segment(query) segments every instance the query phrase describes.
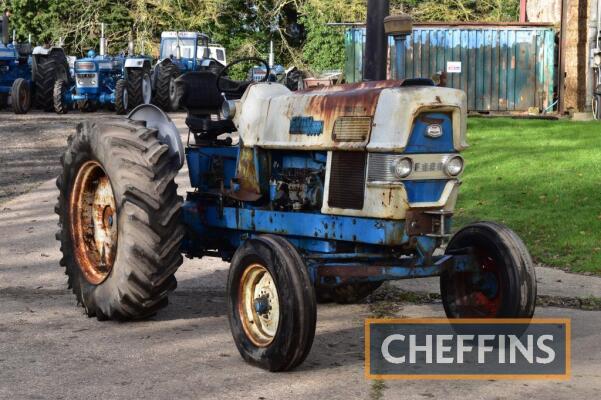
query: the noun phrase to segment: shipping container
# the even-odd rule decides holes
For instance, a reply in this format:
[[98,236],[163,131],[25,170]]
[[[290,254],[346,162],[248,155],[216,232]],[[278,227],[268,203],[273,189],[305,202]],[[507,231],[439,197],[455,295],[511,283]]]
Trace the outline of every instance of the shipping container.
[[[467,93],[469,111],[485,112],[526,111],[532,106],[543,110],[552,108],[555,96],[556,62],[556,32],[553,26],[542,24],[429,24],[415,26],[412,35],[406,38],[389,38],[389,76],[395,79],[418,78],[431,78],[442,73],[446,74],[446,86],[461,89]],[[365,38],[365,28],[353,28],[346,31],[346,78],[348,82],[361,81]]]

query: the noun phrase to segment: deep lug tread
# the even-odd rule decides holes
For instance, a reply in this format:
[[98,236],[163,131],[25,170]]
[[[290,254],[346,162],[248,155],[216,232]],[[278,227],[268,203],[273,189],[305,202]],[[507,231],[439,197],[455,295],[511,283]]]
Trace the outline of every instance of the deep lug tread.
[[153,103],[166,112],[175,111],[172,106],[170,96],[170,82],[172,78],[176,78],[180,74],[177,66],[170,62],[164,62],[154,67],[158,69],[153,96]]
[[[167,296],[177,285],[174,274],[183,261],[180,251],[180,244],[185,233],[181,221],[181,199],[176,192],[177,186],[169,182],[174,176],[172,158],[165,151],[151,163],[143,152],[159,145],[156,132],[126,121],[114,124],[86,123],[80,125],[76,134],[65,153],[63,172],[57,182],[60,194],[56,210],[59,215],[59,235],[69,285],[89,316],[95,316],[99,319],[127,320],[144,318],[154,314],[167,303]],[[78,166],[92,157],[101,161],[111,161],[103,164],[112,183],[119,209],[119,244],[117,258],[111,274],[106,281],[97,286],[90,285],[84,278],[73,254],[69,228],[67,201]],[[145,169],[144,173],[118,174],[120,166],[136,161],[138,168]],[[128,140],[112,140],[116,137],[122,138],[126,132],[136,132],[140,134],[129,136]],[[130,192],[133,186],[135,194]]]
[[53,50],[46,56],[39,56],[36,66],[34,76],[35,93],[34,98],[34,107],[46,111],[53,111],[54,106],[53,101],[53,94],[56,81],[60,79],[67,80],[69,75],[69,67],[68,62],[63,52],[59,50]]

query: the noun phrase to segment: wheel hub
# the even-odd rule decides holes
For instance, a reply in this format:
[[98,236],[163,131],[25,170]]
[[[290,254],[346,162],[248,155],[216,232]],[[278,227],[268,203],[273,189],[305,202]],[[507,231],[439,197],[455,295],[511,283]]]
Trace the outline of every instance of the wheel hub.
[[272,276],[265,267],[259,264],[251,264],[244,272],[241,280],[240,289],[239,305],[238,306],[244,330],[251,341],[257,346],[262,347],[269,345],[273,340],[276,334],[279,323],[279,299],[276,286]]
[[70,200],[70,216],[71,234],[74,245],[75,257],[87,281],[92,284],[97,285],[103,282],[111,272],[116,255],[118,230],[116,204],[110,181],[103,168],[95,161],[88,161],[82,165],[76,176]]

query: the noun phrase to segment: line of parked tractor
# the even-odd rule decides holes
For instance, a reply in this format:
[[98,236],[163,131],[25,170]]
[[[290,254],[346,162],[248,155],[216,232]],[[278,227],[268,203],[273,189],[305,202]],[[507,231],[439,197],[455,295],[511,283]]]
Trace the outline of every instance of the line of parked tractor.
[[[10,106],[16,114],[26,114],[31,108],[63,114],[75,109],[85,112],[92,112],[102,108],[124,114],[141,104],[153,103],[165,111],[176,111],[179,107],[176,80],[182,74],[192,71],[207,71],[218,72],[227,65],[226,51],[222,45],[210,43],[208,35],[197,32],[165,32],[161,33],[160,53],[158,61],[147,55],[134,53],[133,40],[129,41],[128,50],[116,55],[107,54],[107,43],[102,24],[99,53],[91,50],[82,58],[67,56],[62,46],[38,46],[33,49],[31,43],[17,43],[14,31],[12,41],[9,40],[8,17],[2,19],[2,43],[0,47],[0,110]],[[249,73],[255,80],[260,80],[265,73],[261,68],[253,68]],[[274,66],[269,74],[288,76],[281,66]],[[298,78],[294,78],[292,83],[297,86]]]

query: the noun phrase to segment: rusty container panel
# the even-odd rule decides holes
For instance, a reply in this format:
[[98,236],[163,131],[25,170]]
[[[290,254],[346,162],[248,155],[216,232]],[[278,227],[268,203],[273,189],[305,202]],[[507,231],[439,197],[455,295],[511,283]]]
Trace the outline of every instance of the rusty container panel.
[[[556,71],[555,60],[556,48],[554,27],[546,25],[526,25],[508,24],[500,25],[454,24],[450,25],[432,24],[415,26],[412,35],[406,39],[398,39],[391,42],[390,57],[391,76],[396,79],[417,78],[430,78],[442,72],[447,73],[446,86],[463,90],[467,93],[469,111],[484,112],[527,111],[531,106],[543,110],[551,107],[554,102]],[[363,29],[356,28],[347,30],[347,67],[351,64],[349,57],[353,57],[355,68],[351,78],[359,81],[361,68],[357,64],[364,57],[355,41],[351,46],[350,39],[360,40]],[[348,50],[353,47],[353,54]]]

